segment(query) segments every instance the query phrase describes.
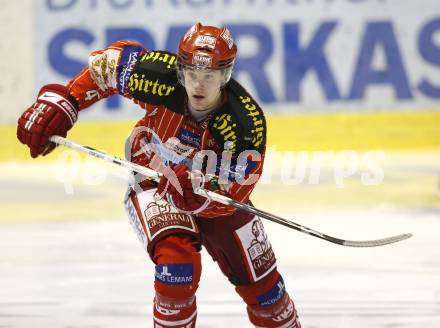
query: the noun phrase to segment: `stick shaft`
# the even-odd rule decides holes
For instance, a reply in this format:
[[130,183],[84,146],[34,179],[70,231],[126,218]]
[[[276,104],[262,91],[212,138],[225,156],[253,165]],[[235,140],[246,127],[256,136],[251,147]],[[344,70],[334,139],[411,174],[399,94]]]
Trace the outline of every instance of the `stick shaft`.
[[[231,206],[239,210],[256,215],[260,217],[293,229],[335,244],[354,247],[372,247],[386,245],[410,238],[412,234],[403,234],[375,240],[355,241],[342,239],[330,236],[283,218],[256,208],[250,205],[239,202],[227,197],[205,189],[200,188],[194,192],[219,203]],[[159,182],[160,178],[160,173],[150,169],[90,147],[81,145],[60,136],[51,136],[50,141],[55,143],[87,154],[121,166],[143,175],[148,179],[155,182]]]

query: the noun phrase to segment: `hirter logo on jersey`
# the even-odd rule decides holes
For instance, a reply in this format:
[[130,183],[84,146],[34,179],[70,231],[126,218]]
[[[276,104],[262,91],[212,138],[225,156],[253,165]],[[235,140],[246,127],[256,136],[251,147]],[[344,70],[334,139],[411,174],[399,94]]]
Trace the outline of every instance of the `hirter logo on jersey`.
[[248,96],[241,96],[239,97],[247,112],[247,116],[252,119],[253,128],[251,131],[252,144],[256,147],[260,147],[264,145],[265,131],[265,124],[264,119],[262,115],[254,101]]
[[242,227],[234,232],[235,237],[239,243],[242,252],[247,260],[247,270],[254,282],[255,282],[261,279],[271,272],[276,265],[276,259],[263,225],[259,217],[255,217],[252,221]]
[[214,122],[212,126],[215,130],[216,129],[220,136],[228,147],[227,147],[230,152],[235,153],[237,150],[237,146],[236,148],[238,138],[236,132],[237,128],[237,124],[230,114],[226,113],[222,113],[224,114],[219,115],[214,118]]
[[212,57],[208,55],[196,54],[195,53],[192,59],[192,64],[197,66],[210,67],[212,64]]
[[216,38],[212,36],[208,35],[199,35],[196,39],[194,43],[195,46],[202,47],[207,47],[211,49],[214,49],[216,44]]

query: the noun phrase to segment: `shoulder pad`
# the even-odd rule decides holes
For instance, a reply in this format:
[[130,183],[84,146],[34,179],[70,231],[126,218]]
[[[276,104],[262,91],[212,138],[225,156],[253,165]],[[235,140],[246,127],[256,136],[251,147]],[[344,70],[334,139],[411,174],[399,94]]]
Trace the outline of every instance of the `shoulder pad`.
[[224,89],[228,98],[226,102],[209,122],[209,130],[220,146],[230,149],[233,155],[239,155],[242,151],[249,150],[255,150],[259,152],[263,152],[266,144],[266,124],[264,114],[262,110],[257,103],[243,87],[235,80],[231,79]]
[[128,88],[128,93],[134,98],[143,102],[159,105],[164,104],[172,109],[177,108],[174,103],[177,104],[176,97],[182,96],[183,87],[178,83],[175,66],[176,60],[176,54],[165,51],[151,51],[144,54],[137,62],[129,79]]

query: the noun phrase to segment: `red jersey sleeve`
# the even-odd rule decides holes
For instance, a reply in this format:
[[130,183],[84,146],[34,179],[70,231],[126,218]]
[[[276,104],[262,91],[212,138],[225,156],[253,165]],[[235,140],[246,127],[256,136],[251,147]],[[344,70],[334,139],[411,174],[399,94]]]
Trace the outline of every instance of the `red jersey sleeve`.
[[118,93],[124,95],[130,74],[139,57],[147,51],[139,43],[123,40],[114,43],[105,49],[92,52],[89,58],[89,64],[67,84],[70,93],[76,100],[80,110],[88,107],[102,99]]

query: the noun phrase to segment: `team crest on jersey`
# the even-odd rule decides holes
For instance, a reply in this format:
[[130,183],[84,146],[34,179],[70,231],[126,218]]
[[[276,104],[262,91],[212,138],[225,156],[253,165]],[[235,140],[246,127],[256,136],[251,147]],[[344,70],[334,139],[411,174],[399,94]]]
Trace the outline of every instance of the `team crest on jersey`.
[[242,227],[234,232],[235,236],[241,247],[241,250],[247,260],[247,269],[253,281],[255,282],[261,279],[271,272],[276,265],[276,259],[263,225],[259,217],[255,217],[252,221]]
[[105,90],[109,87],[116,88],[117,78],[116,69],[120,53],[119,50],[112,49],[108,49],[100,54],[91,55],[89,59],[89,68],[91,73],[91,77],[100,88],[100,89]]

